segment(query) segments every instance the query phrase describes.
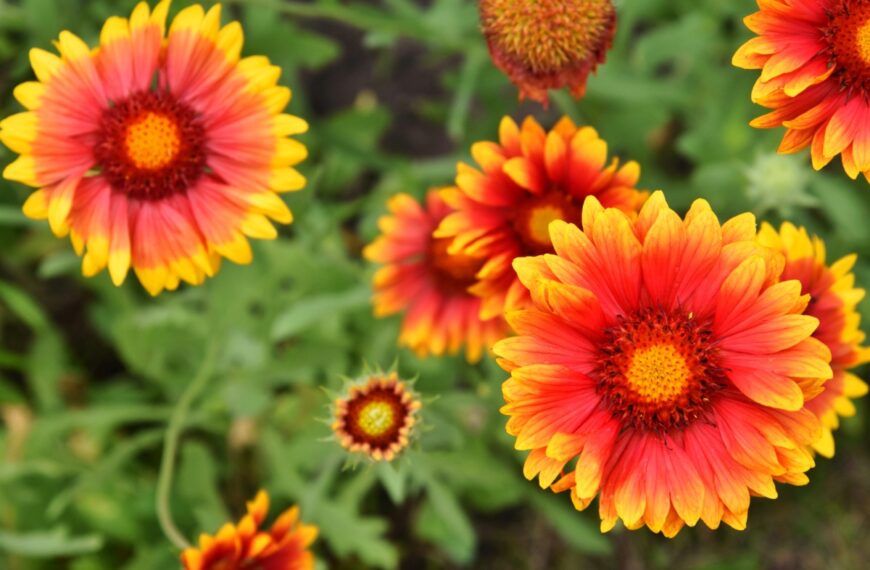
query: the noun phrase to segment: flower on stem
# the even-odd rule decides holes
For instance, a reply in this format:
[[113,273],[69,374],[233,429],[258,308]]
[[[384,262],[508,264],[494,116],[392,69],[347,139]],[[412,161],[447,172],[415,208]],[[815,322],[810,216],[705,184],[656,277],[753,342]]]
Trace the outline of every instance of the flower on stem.
[[385,373],[377,372],[365,376],[350,386],[344,395],[335,400],[332,429],[339,444],[349,452],[361,454],[375,461],[391,461],[408,446],[417,420],[417,414],[421,407],[420,401],[405,382],[399,379],[395,372]]

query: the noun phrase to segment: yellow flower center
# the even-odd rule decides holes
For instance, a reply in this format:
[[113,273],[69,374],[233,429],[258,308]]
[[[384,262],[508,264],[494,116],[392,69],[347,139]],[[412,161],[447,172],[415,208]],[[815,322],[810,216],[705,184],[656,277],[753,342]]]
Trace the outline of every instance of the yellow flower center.
[[467,289],[475,283],[477,273],[483,264],[484,260],[460,253],[451,255],[447,252],[454,238],[433,238],[430,242],[427,254],[427,262],[433,279],[442,293],[449,294],[467,294]]
[[660,432],[687,425],[705,416],[708,412],[711,397],[728,383],[720,364],[709,317],[700,322],[692,313],[648,307],[620,317],[614,325],[606,329],[600,349],[599,362],[593,375],[597,378],[597,389],[614,418],[629,427],[656,432]]
[[159,170],[171,164],[178,154],[181,147],[181,139],[178,126],[174,120],[166,115],[153,112],[148,112],[131,124],[127,129],[124,141],[126,153],[131,162],[138,168],[144,170]]
[[393,425],[395,421],[395,417],[392,407],[387,402],[379,401],[374,401],[366,404],[360,411],[358,418],[358,427],[365,433],[370,436],[378,436],[387,432]]
[[866,63],[870,64],[870,20],[864,22],[861,26],[857,28],[855,39],[856,46],[862,60]]
[[553,252],[553,248],[549,233],[549,224],[556,219],[572,223],[579,224],[581,220],[581,209],[573,197],[560,189],[554,189],[537,196],[531,196],[516,210],[514,226],[524,250],[524,255],[539,255]]
[[529,217],[528,226],[529,236],[541,245],[546,245],[550,243],[549,230],[549,223],[558,219],[564,219],[565,215],[564,211],[560,207],[552,205],[545,205],[531,210]]
[[670,402],[684,392],[691,380],[692,373],[684,357],[678,349],[670,343],[652,345],[637,349],[631,357],[625,376],[627,385],[643,402],[658,403]]

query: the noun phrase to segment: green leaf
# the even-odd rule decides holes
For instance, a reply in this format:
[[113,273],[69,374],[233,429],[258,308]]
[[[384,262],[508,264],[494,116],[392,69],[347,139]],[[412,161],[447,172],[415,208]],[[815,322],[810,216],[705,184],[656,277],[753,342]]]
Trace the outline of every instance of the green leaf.
[[299,301],[277,316],[272,326],[271,337],[274,342],[285,340],[301,332],[317,323],[326,316],[334,318],[336,314],[368,306],[370,302],[371,291],[367,285],[339,293],[325,294],[306,298]]
[[476,545],[476,536],[471,522],[454,496],[446,486],[434,478],[429,478],[425,483],[428,500],[427,504],[431,506],[431,514],[424,509],[418,522],[418,534],[435,542],[456,562],[462,564],[470,562],[473,558]]
[[376,470],[380,481],[384,488],[387,492],[394,504],[401,504],[405,499],[408,470],[400,462],[379,462],[376,466]]
[[0,550],[19,556],[33,558],[52,558],[78,555],[95,552],[101,549],[103,545],[103,538],[97,535],[87,535],[71,537],[64,528],[60,527],[49,531],[24,532],[18,533],[14,532],[0,531]]
[[574,509],[568,497],[555,495],[536,488],[529,493],[530,499],[535,508],[549,520],[553,529],[566,542],[578,550],[587,554],[602,555],[610,554],[612,550],[612,545],[606,536],[601,534],[596,524],[589,521],[590,515],[586,512],[579,512]]

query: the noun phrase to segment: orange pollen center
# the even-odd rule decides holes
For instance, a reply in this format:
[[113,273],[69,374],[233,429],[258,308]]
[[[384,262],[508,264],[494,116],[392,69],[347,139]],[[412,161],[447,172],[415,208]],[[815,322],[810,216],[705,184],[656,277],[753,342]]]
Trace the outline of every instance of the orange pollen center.
[[360,410],[357,421],[359,428],[367,434],[374,437],[381,435],[389,430],[395,422],[395,415],[391,405],[382,401],[376,401],[365,404]]
[[533,73],[551,73],[594,57],[609,36],[613,26],[615,11],[611,0],[481,0],[480,9],[482,26],[489,42],[501,53],[519,62]]
[[581,209],[572,197],[559,190],[552,190],[542,195],[528,198],[517,210],[514,227],[521,241],[526,255],[535,255],[554,252],[549,233],[549,224],[555,220],[562,220],[573,223],[579,223],[581,219]]
[[724,371],[717,365],[718,355],[712,340],[712,333],[708,324],[698,322],[691,313],[653,309],[642,309],[631,315],[619,317],[617,324],[605,330],[595,374],[597,390],[613,416],[627,426],[659,432],[685,426],[705,415],[712,395],[725,385]]
[[475,283],[477,273],[482,265],[484,260],[460,253],[450,255],[449,250],[453,238],[432,238],[427,254],[427,261],[432,277],[440,291],[450,294],[466,293],[468,288]]
[[145,170],[159,170],[171,164],[178,154],[181,148],[181,140],[178,126],[172,118],[166,115],[153,112],[146,112],[143,116],[131,124],[127,129],[124,141],[127,155],[131,162],[138,168]]
[[160,200],[174,194],[183,193],[207,172],[207,150],[205,129],[199,113],[174,97],[172,93],[163,90],[155,91],[148,90],[134,93],[122,100],[115,101],[104,111],[93,152],[100,172],[116,191],[140,200]]
[[652,403],[662,403],[672,401],[685,391],[692,378],[692,372],[680,350],[672,344],[665,343],[652,345],[637,349],[630,358],[629,364],[625,373],[626,384],[641,401]]
[[829,46],[828,51],[831,65],[837,66],[836,74],[844,88],[860,88],[865,92],[870,91],[870,0],[842,0],[841,5],[829,12],[830,16],[829,26],[823,30]]

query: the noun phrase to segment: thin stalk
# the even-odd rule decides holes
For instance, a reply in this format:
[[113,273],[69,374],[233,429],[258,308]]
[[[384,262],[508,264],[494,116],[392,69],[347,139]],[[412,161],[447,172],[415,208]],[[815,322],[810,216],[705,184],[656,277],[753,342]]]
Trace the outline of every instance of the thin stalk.
[[182,395],[174,409],[169,421],[166,432],[161,463],[158,480],[156,503],[158,519],[163,532],[172,543],[180,549],[189,548],[190,544],[176,526],[172,518],[170,506],[170,496],[176,461],[178,444],[184,428],[189,410],[193,402],[207,385],[212,373],[218,351],[218,342],[212,340],[195,376]]

